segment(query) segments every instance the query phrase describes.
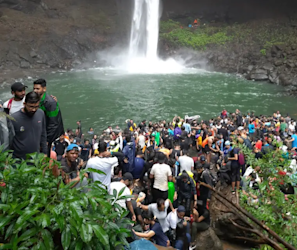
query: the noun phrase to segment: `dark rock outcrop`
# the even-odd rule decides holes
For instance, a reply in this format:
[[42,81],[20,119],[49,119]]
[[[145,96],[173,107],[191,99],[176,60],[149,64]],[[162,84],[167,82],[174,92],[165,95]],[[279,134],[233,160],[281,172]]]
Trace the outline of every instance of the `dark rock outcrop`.
[[[214,231],[219,238],[227,240],[232,240],[232,242],[237,242],[241,244],[245,244],[246,242],[236,239],[236,236],[243,236],[249,238],[253,236],[239,229],[232,224],[230,220],[231,219],[240,225],[246,227],[243,222],[241,222],[233,213],[225,212],[229,210],[219,199],[217,199],[216,195],[212,195],[210,203],[210,208],[209,208],[211,216],[211,225]],[[216,189],[220,191],[226,198],[233,202],[236,202],[236,196],[231,193],[231,187],[224,184],[223,186],[220,182],[216,185]]]
[[214,230],[210,227],[208,230],[198,233],[196,239],[196,250],[203,250],[207,249],[216,250],[223,250],[223,245],[222,243],[216,234]]

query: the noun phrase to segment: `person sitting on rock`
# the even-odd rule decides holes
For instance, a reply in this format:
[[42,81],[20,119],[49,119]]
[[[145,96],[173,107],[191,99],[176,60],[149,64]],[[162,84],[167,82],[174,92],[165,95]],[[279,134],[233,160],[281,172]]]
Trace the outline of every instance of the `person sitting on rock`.
[[143,238],[148,240],[153,239],[157,245],[161,246],[166,247],[170,246],[170,242],[168,238],[163,231],[161,226],[157,219],[154,219],[154,217],[153,213],[149,212],[147,212],[143,214],[144,222],[148,231],[144,232],[146,233],[135,232],[133,229],[133,233],[138,237]]
[[220,167],[219,168],[217,175],[219,180],[222,184],[231,184],[231,176],[230,178],[231,172],[231,161],[228,161],[228,156],[225,156],[223,159],[223,160]]
[[207,230],[210,226],[210,214],[208,210],[209,209],[206,209],[202,201],[198,201],[197,204],[197,210],[195,209],[193,209],[193,213],[194,221],[192,225],[192,229],[191,233],[192,239],[195,239],[197,235],[198,232],[201,232]]
[[170,240],[172,244],[171,245],[175,246],[176,249],[180,250],[184,249],[188,249],[191,241],[191,237],[189,232],[190,230],[190,225],[189,223],[190,219],[189,217],[185,217],[185,214],[186,210],[184,206],[178,206],[178,207],[175,211],[170,212],[166,218],[166,223],[167,229],[166,227],[167,232],[166,233]]

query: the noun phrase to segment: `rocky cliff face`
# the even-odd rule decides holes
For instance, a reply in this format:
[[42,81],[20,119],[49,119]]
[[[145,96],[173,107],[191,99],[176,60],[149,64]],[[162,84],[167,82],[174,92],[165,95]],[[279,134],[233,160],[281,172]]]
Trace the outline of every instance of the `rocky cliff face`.
[[[224,33],[230,40],[222,45],[220,44],[210,44],[192,54],[191,63],[195,65],[210,68],[217,71],[232,73],[238,73],[250,80],[263,81],[285,86],[288,91],[293,94],[297,93],[297,50],[295,38],[297,37],[297,18],[296,14],[297,2],[290,0],[282,1],[270,0],[257,1],[255,0],[245,1],[227,0],[223,1],[213,0],[202,0],[198,1],[192,0],[176,1],[164,0],[163,5],[164,9],[163,20],[171,19],[180,23],[180,25],[186,27],[195,19],[199,19],[201,26],[196,29],[204,29],[202,26],[209,27],[209,33],[214,33],[213,28]],[[183,38],[178,36],[171,36],[171,40],[161,39],[161,53],[171,56],[176,55],[182,46],[177,45],[179,40]],[[231,28],[231,32],[225,29],[219,30],[218,27],[232,26],[235,27],[234,23],[237,23],[236,29]],[[246,31],[249,34],[242,34]]]
[[[17,79],[37,70],[43,71],[61,69],[66,70],[76,67],[81,68],[100,65],[95,52],[116,45],[125,45],[128,40],[133,0],[13,0],[0,0],[0,68],[2,72],[0,76],[0,82],[9,81],[13,78]],[[200,52],[196,59],[198,67],[202,57],[208,66],[216,70],[244,74],[248,79],[259,80],[267,80],[277,84],[290,85],[293,90],[297,89],[297,50],[294,45],[281,44],[270,46],[262,53],[258,52],[264,48],[259,44],[245,45],[238,43],[232,43],[227,46],[213,46]],[[224,26],[236,23],[255,22],[262,26],[260,19],[267,18],[273,19],[277,23],[280,19],[286,25],[297,25],[294,18],[297,2],[293,0],[264,0],[260,1],[256,0],[243,1],[233,0],[162,0],[163,20],[173,19],[185,26],[195,18],[199,18],[202,22]],[[166,41],[161,41],[160,46],[161,54],[173,55],[177,49],[166,45]]]
[[21,77],[32,69],[37,70],[69,69],[78,66],[87,67],[93,64],[96,59],[94,52],[111,46],[117,43],[119,36],[125,31],[122,29],[118,29],[118,7],[122,7],[115,1],[111,0],[107,1],[103,0],[34,0],[0,0],[0,68],[2,69],[1,80]]

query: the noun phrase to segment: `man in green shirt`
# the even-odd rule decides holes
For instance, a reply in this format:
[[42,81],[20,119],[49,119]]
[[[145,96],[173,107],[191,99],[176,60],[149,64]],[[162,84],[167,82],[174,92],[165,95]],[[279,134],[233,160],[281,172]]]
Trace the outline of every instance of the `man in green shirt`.
[[[43,79],[39,79],[35,81],[34,82],[34,92],[38,94],[41,98],[40,105],[39,104],[40,109],[44,111],[46,118],[46,126],[47,138],[47,142],[49,146],[50,149],[50,145],[58,138],[65,133],[64,130],[63,122],[61,113],[58,102],[55,101],[52,96],[48,95],[46,92],[46,81]],[[49,157],[50,152],[49,150],[48,155]]]
[[280,130],[281,132],[285,132],[286,128],[287,128],[287,124],[283,118],[282,118],[280,126]]

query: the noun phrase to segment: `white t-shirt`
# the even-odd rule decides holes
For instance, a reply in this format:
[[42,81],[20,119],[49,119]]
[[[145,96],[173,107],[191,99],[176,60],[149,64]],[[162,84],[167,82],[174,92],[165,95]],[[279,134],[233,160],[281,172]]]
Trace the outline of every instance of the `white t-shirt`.
[[138,143],[141,148],[143,148],[145,145],[145,136],[143,135],[139,135],[139,138]]
[[161,164],[157,163],[158,164],[154,164],[151,170],[150,174],[154,175],[154,188],[163,191],[167,191],[168,189],[168,177],[173,175],[172,174],[172,173],[169,165],[165,164]]
[[[248,177],[251,173],[255,173],[256,175],[256,177],[255,182],[259,182],[257,183],[261,182],[261,179],[259,177],[257,172],[250,166],[246,169],[246,170],[243,176],[244,178]],[[253,182],[252,183],[251,181],[250,186],[252,186]]]
[[94,142],[93,149],[93,150],[97,150],[99,145],[99,143],[97,141],[95,144]]
[[178,218],[176,209],[175,211],[170,212],[166,218],[165,223],[165,224],[164,228],[165,232],[169,230],[169,228],[174,229],[176,229],[177,224],[183,219]]
[[[110,189],[109,193],[112,194],[113,194],[113,190],[116,190],[117,192],[117,199],[119,196],[120,191],[124,188],[124,191],[120,197],[123,196],[127,196],[131,195],[129,188],[123,183],[121,182],[111,182],[110,187]],[[125,209],[127,209],[126,205],[126,201],[130,201],[132,199],[130,198],[125,198],[127,199],[122,199],[117,201],[116,203]]]
[[[23,102],[24,104],[25,96],[21,101],[17,101],[13,100],[11,104],[11,109],[10,107],[9,115],[13,115],[11,114],[15,113],[24,107]],[[8,106],[9,100],[7,101],[3,104],[3,108],[8,108]]]
[[107,187],[108,191],[110,190],[111,177],[112,167],[116,164],[118,164],[118,159],[115,157],[105,158],[95,157],[90,159],[89,159],[87,163],[86,169],[91,168],[102,171],[106,174],[100,174],[93,172],[91,173],[92,179],[95,183],[95,181],[100,181],[103,185]]
[[[156,217],[158,220],[161,226],[164,233],[166,232],[166,224],[167,210],[169,206],[169,200],[166,200],[164,206],[165,204],[165,208],[164,211],[159,211],[156,203],[151,204],[148,206],[148,210],[152,213],[153,213],[154,217]],[[168,229],[167,230],[168,232]]]
[[188,171],[192,171],[191,168],[194,167],[194,160],[190,157],[186,155],[182,156],[180,156],[178,160],[178,161],[180,164],[180,172],[183,172],[183,170]]

